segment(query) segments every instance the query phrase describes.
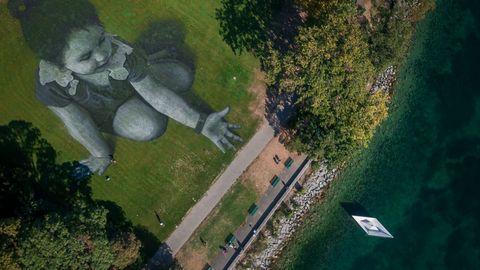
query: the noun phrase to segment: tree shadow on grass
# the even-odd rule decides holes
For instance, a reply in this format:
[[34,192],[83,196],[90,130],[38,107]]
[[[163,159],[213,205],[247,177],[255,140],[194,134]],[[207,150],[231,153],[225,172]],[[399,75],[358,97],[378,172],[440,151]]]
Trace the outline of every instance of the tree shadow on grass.
[[142,256],[143,261],[147,262],[155,253],[161,245],[162,243],[160,240],[145,227],[140,225],[138,225],[133,228],[134,232],[137,237],[142,243],[142,247],[140,253],[141,258]]
[[92,192],[88,184],[90,177],[86,175],[80,179],[73,177],[72,173],[78,164],[77,162],[56,163],[56,153],[52,146],[42,137],[40,131],[30,123],[23,121],[12,121],[7,125],[0,126],[0,217],[23,216],[40,216],[48,212],[60,212],[71,211],[78,200],[92,201],[91,196]]
[[354,215],[361,216],[365,216],[370,217],[370,215],[369,213],[360,203],[356,202],[341,202],[340,205],[347,213],[347,214],[351,216]]
[[272,46],[276,49],[283,50],[291,48],[294,38],[298,32],[298,27],[302,21],[300,14],[293,1],[289,0],[265,0],[261,1],[253,0],[222,0],[222,6],[216,10],[216,18],[220,24],[220,33],[224,40],[231,48],[235,53],[250,52],[259,57],[265,56],[268,44]]
[[[222,0],[222,6],[216,10],[216,18],[220,24],[220,33],[224,40],[231,48],[235,53],[250,52],[259,58],[263,69],[271,63],[270,58],[272,50],[282,53],[292,50],[294,47],[294,41],[299,32],[299,28],[305,21],[301,11],[298,9],[292,0],[266,0],[262,1],[250,0]],[[276,134],[281,134],[283,129],[289,129],[292,125],[291,120],[295,116],[296,112],[295,102],[296,98],[294,95],[286,93],[278,93],[276,86],[270,86],[267,90],[267,94],[265,110],[265,116],[269,123],[274,129]]]
[[23,121],[12,121],[7,125],[0,126],[0,218],[21,217],[34,218],[43,216],[47,213],[69,213],[78,208],[78,203],[96,204],[108,210],[107,219],[107,237],[115,237],[120,232],[133,231],[142,244],[141,253],[141,259],[138,264],[143,264],[152,256],[161,244],[155,236],[142,227],[133,227],[131,222],[126,218],[123,209],[113,202],[109,201],[94,201],[89,183],[90,179],[90,173],[81,178],[73,176],[79,162],[68,162],[60,164],[56,164],[56,153],[52,146],[42,137],[40,131],[31,124]]
[[125,213],[122,208],[112,201],[96,200],[97,204],[107,209],[108,210],[107,219],[109,223],[109,234],[116,232],[114,231],[110,231],[110,229],[114,229],[118,230],[119,229],[123,231],[128,231],[132,230],[133,226],[133,225],[130,220],[126,219]]

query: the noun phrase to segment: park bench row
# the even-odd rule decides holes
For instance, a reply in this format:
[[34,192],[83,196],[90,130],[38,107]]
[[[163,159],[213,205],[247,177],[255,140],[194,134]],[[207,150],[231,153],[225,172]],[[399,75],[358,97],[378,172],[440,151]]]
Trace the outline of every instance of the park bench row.
[[[259,208],[259,206],[255,203],[253,203],[249,208],[247,212],[250,216],[254,216]],[[233,233],[230,233],[225,240],[226,246],[230,245],[236,241],[236,239]],[[270,183],[272,187],[276,187],[281,180],[282,179],[278,176],[276,175],[271,179]],[[293,159],[289,157],[285,162],[284,164],[287,169],[291,169],[290,168],[294,162],[294,160]]]

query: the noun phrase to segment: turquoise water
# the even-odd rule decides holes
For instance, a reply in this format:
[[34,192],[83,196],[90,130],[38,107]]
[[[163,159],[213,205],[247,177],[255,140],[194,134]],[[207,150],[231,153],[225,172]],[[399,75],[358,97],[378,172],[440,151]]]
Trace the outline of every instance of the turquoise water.
[[[480,269],[480,52],[480,1],[438,0],[436,9],[419,25],[413,48],[400,76],[389,119],[378,130],[369,148],[359,155],[328,191],[324,203],[317,205],[297,237],[284,253],[276,268],[281,269]],[[395,237],[394,239],[368,238],[339,205],[343,202],[358,202],[371,214],[379,219]]]

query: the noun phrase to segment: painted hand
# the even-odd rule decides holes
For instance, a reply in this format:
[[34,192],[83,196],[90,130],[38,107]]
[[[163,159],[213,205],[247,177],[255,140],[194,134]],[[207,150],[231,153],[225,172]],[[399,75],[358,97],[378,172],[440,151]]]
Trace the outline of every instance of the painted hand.
[[98,173],[98,175],[102,175],[108,167],[112,162],[112,161],[111,157],[98,157],[90,156],[90,157],[84,160],[80,161],[80,163],[88,167],[92,173]]
[[217,112],[211,114],[206,118],[204,126],[201,133],[209,139],[225,154],[226,148],[235,150],[235,148],[229,140],[238,141],[243,141],[240,137],[231,132],[229,129],[237,129],[241,127],[238,125],[229,123],[224,120],[224,118],[228,113],[230,109],[227,106],[223,111]]

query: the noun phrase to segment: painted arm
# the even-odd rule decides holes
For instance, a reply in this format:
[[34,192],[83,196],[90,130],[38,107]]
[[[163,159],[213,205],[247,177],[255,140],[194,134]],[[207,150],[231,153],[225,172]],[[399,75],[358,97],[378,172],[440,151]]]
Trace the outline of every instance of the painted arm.
[[71,136],[86,148],[92,156],[87,159],[80,162],[88,167],[93,173],[98,172],[98,174],[102,174],[111,163],[111,155],[113,154],[112,150],[99,131],[89,114],[76,104],[72,103],[64,107],[59,107],[49,106],[48,108],[51,110],[62,120]]
[[148,74],[145,78],[137,82],[132,82],[132,85],[141,96],[154,108],[161,113],[191,128],[199,129],[198,131],[209,139],[224,153],[226,148],[234,149],[234,147],[228,139],[241,141],[241,138],[231,132],[228,128],[239,128],[239,126],[225,121],[224,118],[229,112],[229,108],[226,108],[220,112],[216,112],[209,115],[204,119],[201,114],[189,106],[184,100],[171,90],[163,86],[150,76]]

